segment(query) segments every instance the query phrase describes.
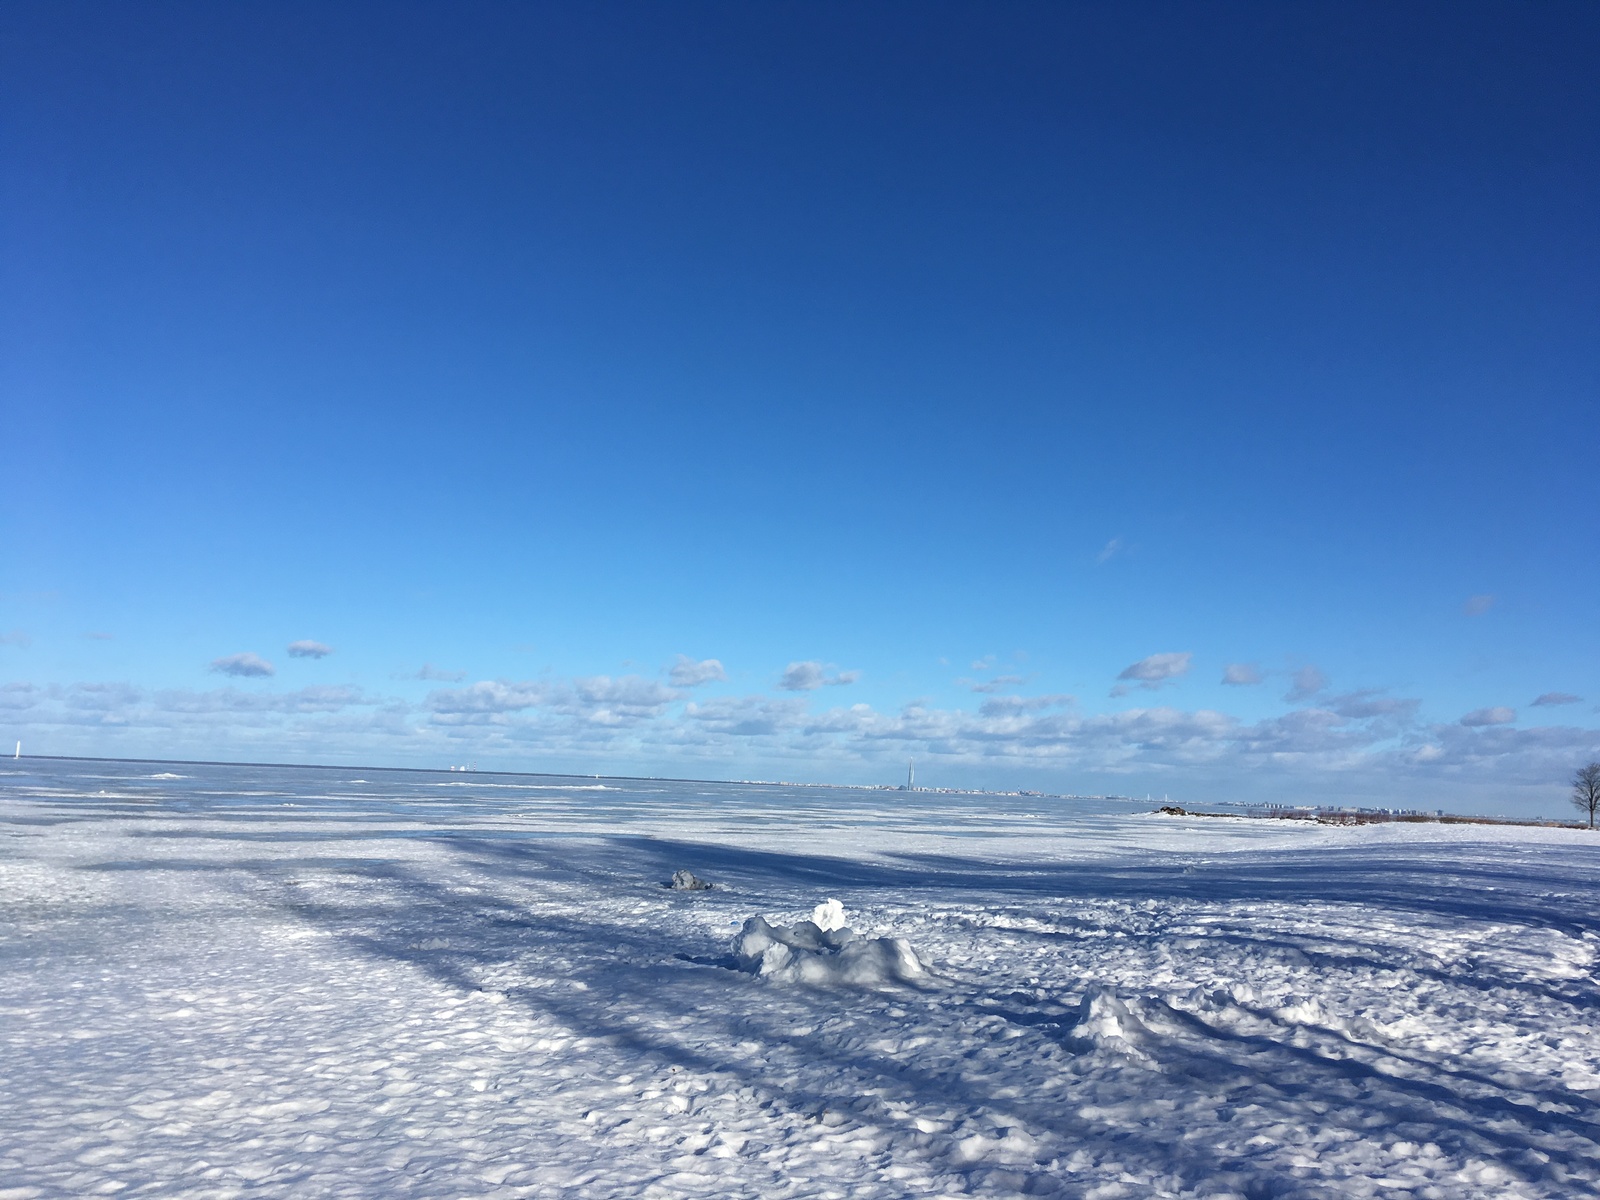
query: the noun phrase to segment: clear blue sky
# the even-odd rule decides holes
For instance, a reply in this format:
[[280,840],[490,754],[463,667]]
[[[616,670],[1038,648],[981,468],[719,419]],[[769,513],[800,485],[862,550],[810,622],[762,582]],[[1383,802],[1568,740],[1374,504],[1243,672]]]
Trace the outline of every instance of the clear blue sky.
[[0,736],[41,753],[164,755],[896,782],[913,756],[925,783],[1559,811],[1572,767],[1600,753],[1600,88],[1600,9],[1591,4],[50,4],[0,10],[0,432]]

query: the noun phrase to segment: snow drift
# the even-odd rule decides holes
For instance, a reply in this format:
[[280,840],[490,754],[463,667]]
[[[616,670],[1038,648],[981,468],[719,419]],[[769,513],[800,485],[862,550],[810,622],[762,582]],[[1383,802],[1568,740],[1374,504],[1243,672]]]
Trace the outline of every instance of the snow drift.
[[842,904],[830,899],[817,906],[811,918],[791,925],[773,925],[759,915],[748,918],[735,941],[734,950],[740,969],[788,983],[875,985],[922,982],[928,978],[928,971],[908,942],[901,938],[860,939],[845,925]]
[[1151,1039],[1151,1031],[1130,1004],[1109,988],[1093,985],[1086,990],[1071,1031],[1071,1039],[1087,1048],[1105,1051],[1135,1059],[1149,1059],[1146,1047]]

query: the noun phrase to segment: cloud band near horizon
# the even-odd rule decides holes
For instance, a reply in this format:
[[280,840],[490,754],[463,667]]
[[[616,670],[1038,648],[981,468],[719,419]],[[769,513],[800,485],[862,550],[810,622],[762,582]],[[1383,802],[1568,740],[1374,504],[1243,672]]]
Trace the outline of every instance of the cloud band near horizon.
[[420,756],[454,760],[465,753],[548,769],[648,764],[665,771],[673,764],[783,763],[844,782],[875,772],[887,774],[906,758],[971,772],[1040,771],[1110,780],[1137,778],[1270,781],[1292,795],[1345,787],[1368,792],[1388,786],[1433,799],[1468,787],[1527,786],[1563,780],[1575,758],[1600,756],[1600,731],[1572,726],[1517,727],[1514,709],[1477,709],[1452,721],[1422,720],[1418,701],[1369,690],[1322,698],[1317,705],[1250,722],[1213,709],[1159,705],[1098,714],[1078,712],[1072,696],[985,696],[975,711],[914,702],[888,712],[863,703],[813,708],[808,694],[730,695],[694,702],[684,690],[642,676],[596,676],[519,682],[492,679],[430,691],[420,702],[346,686],[272,691],[149,689],[118,683],[0,686],[0,716],[12,727],[76,753],[133,744],[144,750],[228,739],[244,749],[276,745],[275,755],[293,760],[293,746],[411,764]]

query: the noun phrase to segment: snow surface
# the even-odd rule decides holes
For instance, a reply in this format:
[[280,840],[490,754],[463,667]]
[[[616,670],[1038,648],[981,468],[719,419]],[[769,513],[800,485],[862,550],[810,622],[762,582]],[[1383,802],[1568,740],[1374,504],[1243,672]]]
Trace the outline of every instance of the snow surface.
[[[1600,840],[1581,831],[1460,826],[1321,827],[1299,823],[1150,816],[1127,805],[782,788],[339,771],[21,761],[0,777],[0,1199],[99,1195],[331,1197],[867,1197],[1049,1195],[1072,1197],[1579,1197],[1600,1194]],[[900,938],[927,972],[821,983],[739,970],[737,947],[754,913],[772,930],[803,925],[832,899],[855,937],[815,924],[820,953]],[[676,868],[716,881],[711,892],[662,888]]]

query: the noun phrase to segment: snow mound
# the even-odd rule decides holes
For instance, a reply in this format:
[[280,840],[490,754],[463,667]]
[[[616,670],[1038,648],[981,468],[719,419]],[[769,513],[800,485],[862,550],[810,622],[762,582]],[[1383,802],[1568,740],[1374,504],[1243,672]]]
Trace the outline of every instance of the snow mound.
[[714,885],[695,876],[692,872],[685,869],[680,869],[675,871],[668,886],[673,890],[699,891],[712,889]]
[[839,902],[831,899],[817,906],[812,919],[787,926],[774,926],[758,915],[747,920],[735,941],[734,950],[740,969],[785,983],[874,985],[925,982],[930,974],[908,942],[901,938],[858,939],[844,923],[843,909]]
[[1126,1001],[1107,988],[1096,986],[1088,989],[1082,1001],[1071,1035],[1073,1039],[1092,1048],[1137,1059],[1149,1058],[1145,1048],[1152,1038],[1151,1031]]

